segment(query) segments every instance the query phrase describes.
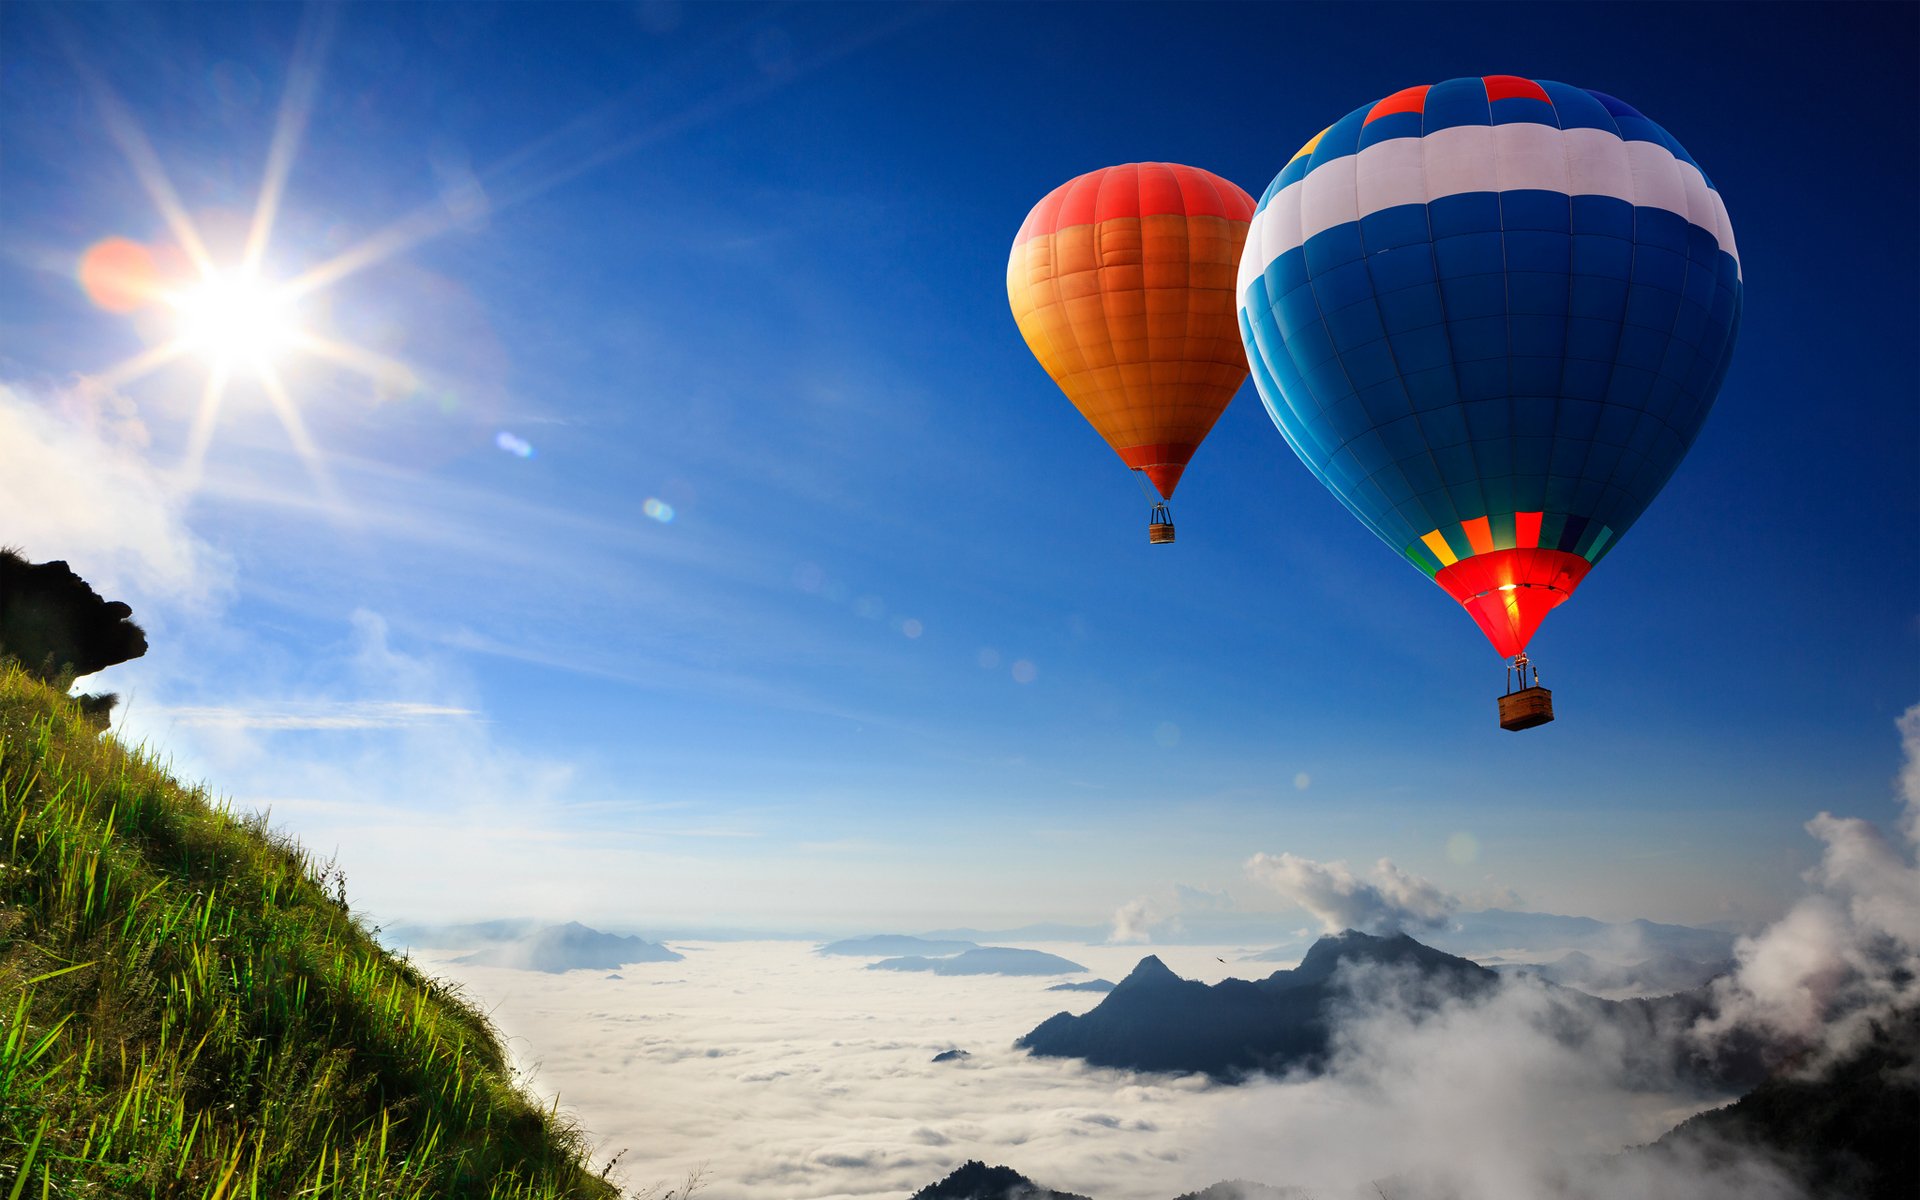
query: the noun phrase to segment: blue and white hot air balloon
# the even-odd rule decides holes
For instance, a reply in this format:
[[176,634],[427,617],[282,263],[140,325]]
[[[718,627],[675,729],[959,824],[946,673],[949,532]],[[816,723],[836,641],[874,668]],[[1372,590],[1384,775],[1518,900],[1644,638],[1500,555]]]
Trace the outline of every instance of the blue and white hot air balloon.
[[1699,431],[1728,367],[1741,311],[1741,269],[1725,205],[1710,180],[1675,138],[1627,104],[1604,94],[1549,81],[1490,75],[1407,89],[1350,113],[1304,145],[1264,192],[1252,221],[1237,280],[1240,326],[1257,388],[1273,420],[1297,454],[1363,523],[1462,604],[1502,656],[1520,656],[1545,613],[1568,597],[1665,484]]

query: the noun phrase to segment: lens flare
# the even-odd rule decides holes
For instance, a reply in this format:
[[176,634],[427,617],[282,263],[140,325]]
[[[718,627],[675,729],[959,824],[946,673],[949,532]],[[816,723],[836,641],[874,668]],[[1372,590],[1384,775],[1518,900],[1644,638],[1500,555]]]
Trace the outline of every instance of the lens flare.
[[131,313],[157,299],[159,284],[159,268],[154,255],[148,247],[125,238],[105,238],[89,247],[82,255],[77,270],[79,282],[91,302],[105,311],[117,314]]
[[654,521],[664,524],[670,523],[674,520],[675,512],[672,506],[656,498],[649,497],[642,505],[643,514]]

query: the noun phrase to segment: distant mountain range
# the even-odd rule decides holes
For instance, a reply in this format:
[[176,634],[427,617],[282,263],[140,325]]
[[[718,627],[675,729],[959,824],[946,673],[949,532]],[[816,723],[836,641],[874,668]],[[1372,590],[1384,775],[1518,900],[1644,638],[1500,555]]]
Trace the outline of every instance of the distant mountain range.
[[1038,951],[1005,947],[979,947],[948,957],[924,957],[918,956],[891,958],[870,964],[868,970],[923,971],[946,976],[981,975],[1008,975],[1031,976],[1067,974],[1085,971],[1086,967],[1061,957]]
[[1734,968],[1733,959],[1703,962],[1673,954],[1662,954],[1630,964],[1607,963],[1580,951],[1571,951],[1557,960],[1542,964],[1505,964],[1497,968],[1504,974],[1531,974],[1552,983],[1598,995],[1661,995],[1695,990]]
[[1258,1072],[1281,1073],[1296,1066],[1314,1067],[1325,1053],[1329,1033],[1323,1009],[1335,992],[1335,974],[1341,966],[1365,964],[1412,966],[1433,989],[1435,1004],[1442,997],[1475,995],[1497,985],[1497,974],[1479,965],[1426,946],[1403,934],[1383,938],[1349,931],[1318,940],[1295,969],[1278,971],[1259,981],[1230,979],[1211,985],[1178,977],[1155,956],[1146,956],[1093,1010],[1079,1016],[1063,1012],[1048,1019],[1015,1044],[1038,1056],[1081,1058],[1093,1065],[1145,1071],[1203,1073],[1218,1079],[1232,1079]]
[[1117,985],[1107,979],[1096,979],[1087,981],[1060,983],[1049,986],[1046,990],[1052,992],[1063,991],[1105,993],[1111,992]]
[[944,940],[903,935],[883,935],[835,941],[819,947],[816,952],[823,955],[886,957],[910,955],[935,957],[956,954],[977,948],[977,943],[965,940]]
[[[1446,928],[1420,934],[1426,944],[1456,955],[1481,959],[1519,955],[1561,954],[1578,950],[1619,964],[1669,956],[1714,965],[1731,958],[1735,934],[1725,929],[1666,924],[1643,920],[1609,923],[1585,917],[1491,909],[1454,914]],[[1247,962],[1289,962],[1297,957],[1302,943],[1286,941],[1264,952],[1248,956]]]
[[557,974],[578,969],[610,970],[637,963],[679,961],[683,956],[661,945],[633,936],[608,934],[572,921],[564,925],[549,926],[512,940],[499,942],[454,960],[458,963],[498,966]]

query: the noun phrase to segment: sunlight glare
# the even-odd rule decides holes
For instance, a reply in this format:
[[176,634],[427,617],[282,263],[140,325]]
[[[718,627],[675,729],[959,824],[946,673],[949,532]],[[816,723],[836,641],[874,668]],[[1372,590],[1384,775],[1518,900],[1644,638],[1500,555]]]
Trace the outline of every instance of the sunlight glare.
[[178,316],[178,333],[186,343],[214,365],[243,361],[262,367],[268,365],[301,334],[293,309],[283,290],[266,284],[254,275],[232,272],[211,274],[194,287],[169,298]]

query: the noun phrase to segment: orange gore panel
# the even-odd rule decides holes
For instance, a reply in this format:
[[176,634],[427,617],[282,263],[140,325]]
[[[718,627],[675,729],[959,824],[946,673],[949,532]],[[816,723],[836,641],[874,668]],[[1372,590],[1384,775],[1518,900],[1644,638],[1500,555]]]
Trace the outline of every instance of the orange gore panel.
[[1592,566],[1584,556],[1554,549],[1530,548],[1498,550],[1471,556],[1439,570],[1432,578],[1466,608],[1500,655],[1510,658],[1521,653],[1548,612],[1573,594]]
[[1198,169],[1167,164],[1135,164],[1089,173],[1057,189],[1033,209],[1012,250],[1007,279],[1010,306],[1028,347],[1078,410],[1129,466],[1144,471],[1164,497],[1171,497],[1181,473],[1248,374],[1235,301],[1236,272],[1254,201],[1235,185]]

